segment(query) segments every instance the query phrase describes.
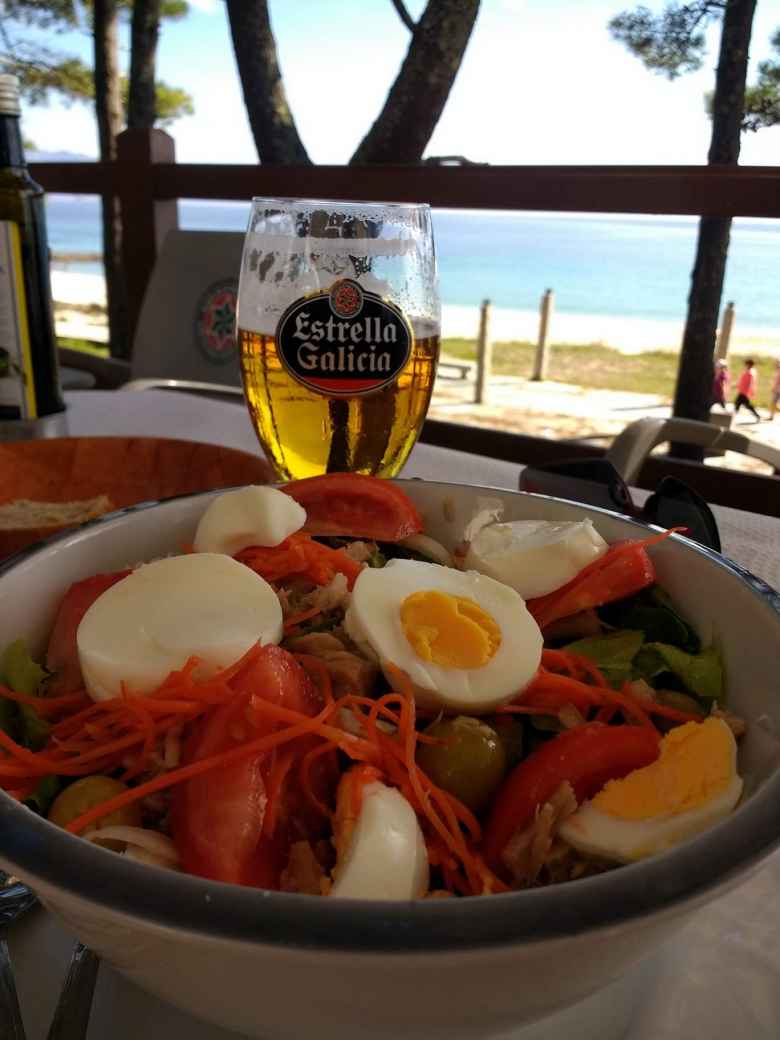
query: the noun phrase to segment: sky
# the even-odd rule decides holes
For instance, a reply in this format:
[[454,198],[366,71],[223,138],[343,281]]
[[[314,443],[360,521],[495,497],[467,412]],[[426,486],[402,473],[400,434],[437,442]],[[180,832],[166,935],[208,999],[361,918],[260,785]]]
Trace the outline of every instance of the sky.
[[[492,164],[698,164],[706,162],[711,123],[704,111],[704,93],[713,89],[719,34],[717,24],[708,32],[708,50],[702,70],[670,81],[649,71],[608,33],[607,23],[618,12],[638,6],[638,0],[482,0],[479,16],[447,105],[428,147],[426,155],[457,155]],[[389,0],[270,0],[271,18],[288,98],[301,136],[314,162],[344,164],[377,116],[409,45],[409,36]],[[158,57],[158,78],[187,90],[194,98],[195,114],[177,121],[170,129],[179,162],[254,163],[257,159],[240,90],[224,4],[219,0],[192,0],[188,18],[163,26]],[[88,106],[53,103],[46,107],[23,107],[23,132],[39,149],[97,156],[95,120]],[[757,63],[770,55],[769,38],[780,25],[778,0],[759,0],[754,25],[748,82],[754,80]],[[742,165],[777,165],[780,161],[780,126],[742,135]],[[45,42],[91,63],[91,41],[86,33],[68,32]],[[413,18],[424,8],[424,0],[407,0]],[[123,64],[128,64],[129,33],[122,37]],[[659,0],[644,0],[644,5],[660,11]]]

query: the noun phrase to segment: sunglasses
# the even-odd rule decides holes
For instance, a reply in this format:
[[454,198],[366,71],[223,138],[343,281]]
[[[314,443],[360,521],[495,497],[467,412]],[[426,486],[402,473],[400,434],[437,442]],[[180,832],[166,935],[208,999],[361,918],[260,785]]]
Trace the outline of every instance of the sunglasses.
[[707,503],[699,494],[675,477],[664,477],[642,508],[635,504],[628,486],[612,463],[604,459],[567,460],[542,466],[528,466],[521,471],[519,482],[520,490],[559,497],[612,510],[663,528],[683,527],[687,537],[719,552],[721,544],[716,521]]

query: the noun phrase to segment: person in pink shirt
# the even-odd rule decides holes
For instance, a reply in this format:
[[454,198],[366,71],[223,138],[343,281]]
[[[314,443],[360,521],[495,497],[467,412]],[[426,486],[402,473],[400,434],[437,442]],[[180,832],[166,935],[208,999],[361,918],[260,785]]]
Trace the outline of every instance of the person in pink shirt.
[[769,419],[773,421],[780,401],[780,360],[775,361],[775,370],[771,390],[771,406]]
[[744,362],[745,367],[737,382],[737,395],[735,401],[735,415],[740,409],[744,404],[759,422],[761,418],[753,404],[753,399],[756,395],[758,382],[753,359],[748,357]]
[[726,361],[722,359],[718,359],[715,364],[715,370],[713,384],[713,404],[719,404],[725,411],[727,408],[727,397],[730,381],[730,377]]

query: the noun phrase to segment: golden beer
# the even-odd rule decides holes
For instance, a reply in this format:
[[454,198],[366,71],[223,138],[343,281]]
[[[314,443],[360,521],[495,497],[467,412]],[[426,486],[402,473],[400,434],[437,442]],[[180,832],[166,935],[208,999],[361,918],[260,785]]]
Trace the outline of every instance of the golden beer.
[[408,361],[395,379],[380,389],[353,395],[331,395],[309,388],[290,374],[279,356],[275,337],[239,328],[238,333],[244,389],[254,425],[268,458],[282,479],[296,479],[328,472],[356,472],[391,478],[399,472],[413,447],[424,420],[431,397],[439,348],[439,333],[413,338]]

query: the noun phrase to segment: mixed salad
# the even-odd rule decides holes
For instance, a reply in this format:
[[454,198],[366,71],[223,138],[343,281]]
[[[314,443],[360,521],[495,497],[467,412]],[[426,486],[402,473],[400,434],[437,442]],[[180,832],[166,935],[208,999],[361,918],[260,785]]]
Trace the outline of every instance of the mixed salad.
[[366,476],[326,475],[275,488],[250,486],[209,500],[193,541],[178,554],[113,573],[84,576],[62,598],[42,664],[33,660],[20,639],[0,655],[0,787],[54,823],[126,857],[220,881],[332,897],[407,899],[488,894],[576,879],[661,851],[728,814],[742,795],[735,748],[745,724],[725,710],[724,679],[718,650],[701,642],[658,583],[647,548],[666,534],[608,545],[590,522],[503,521],[489,512],[474,519],[454,553],[426,535],[417,508],[398,486]]

